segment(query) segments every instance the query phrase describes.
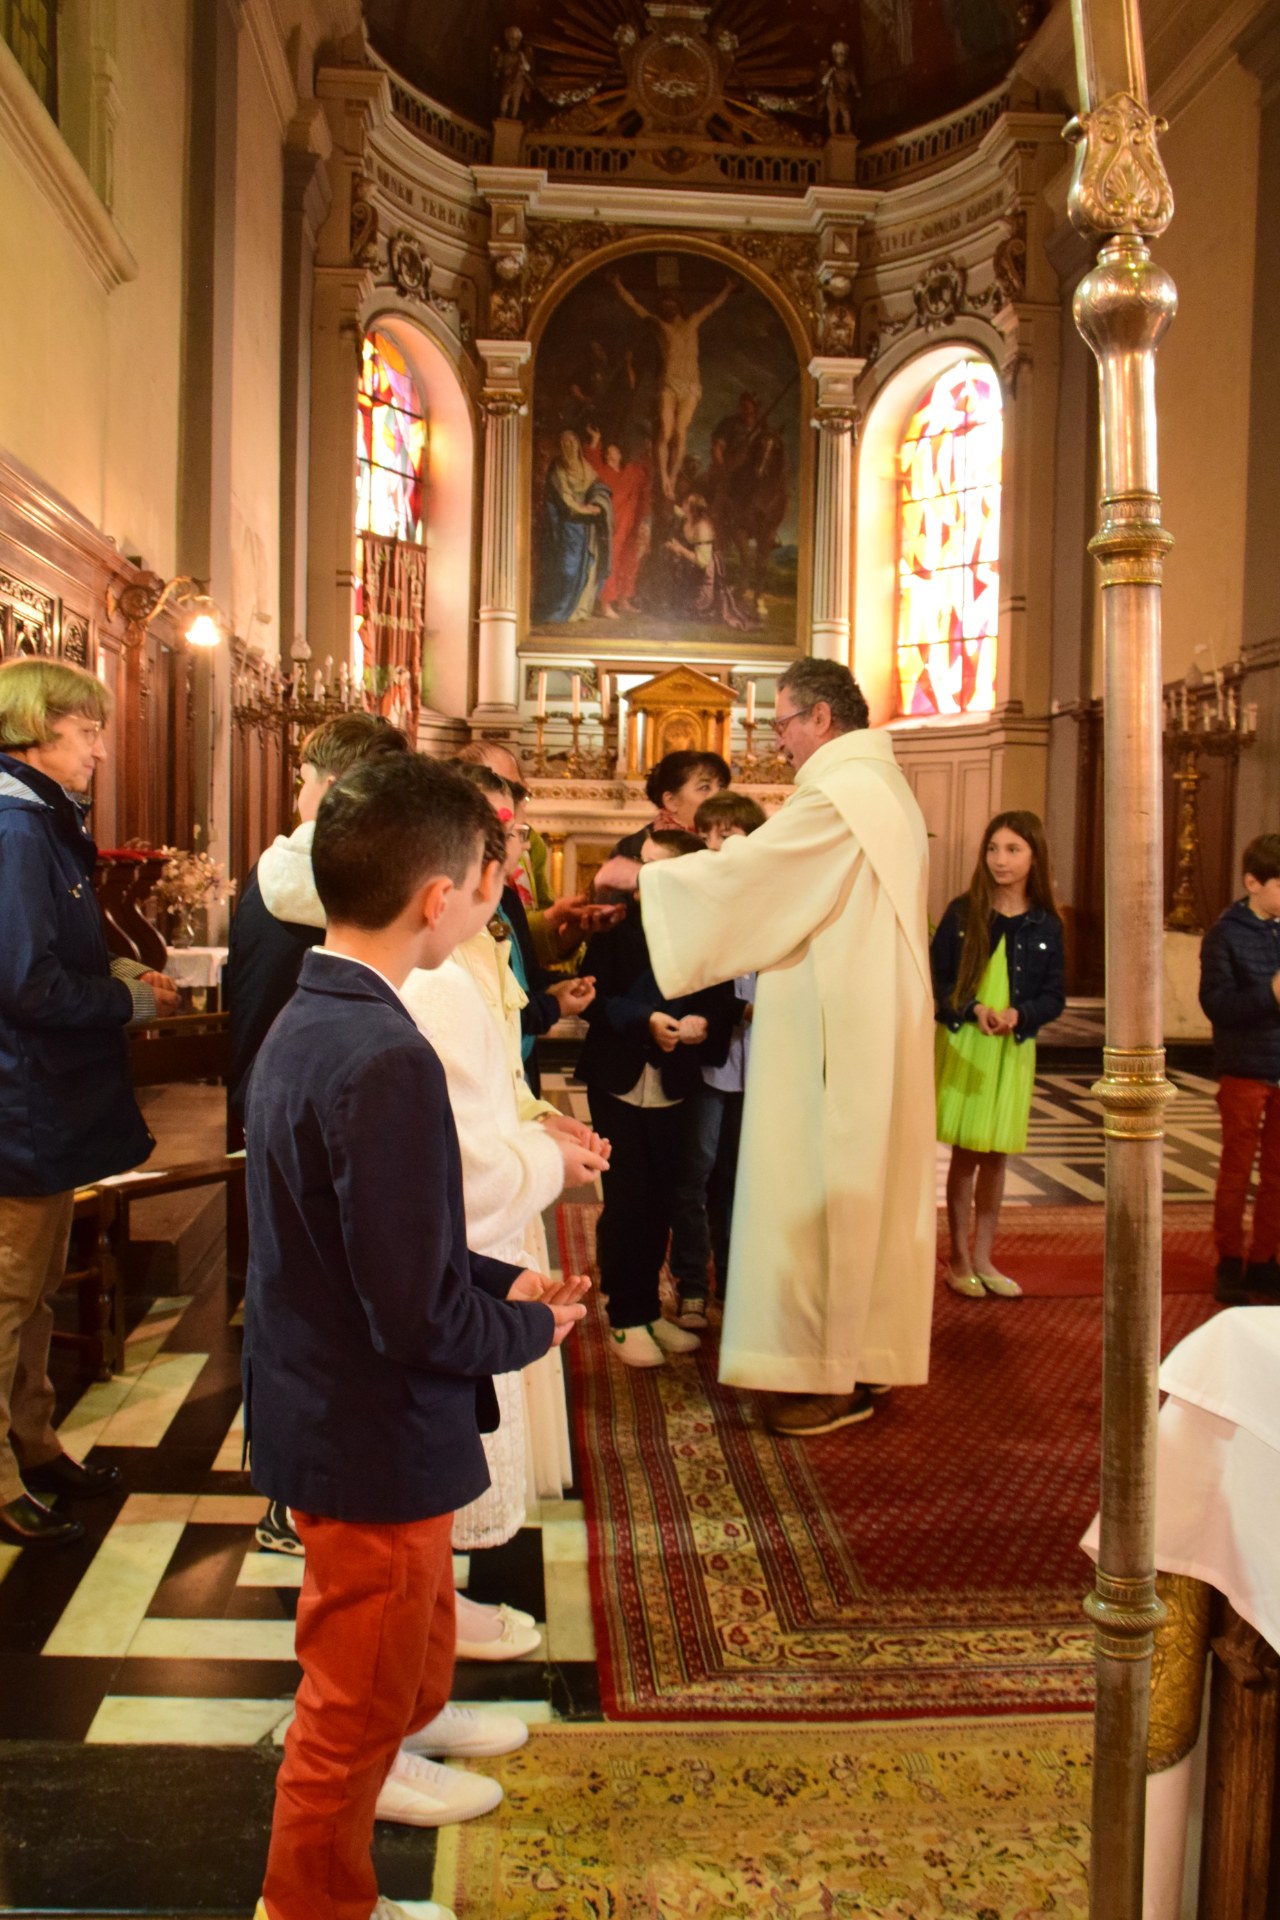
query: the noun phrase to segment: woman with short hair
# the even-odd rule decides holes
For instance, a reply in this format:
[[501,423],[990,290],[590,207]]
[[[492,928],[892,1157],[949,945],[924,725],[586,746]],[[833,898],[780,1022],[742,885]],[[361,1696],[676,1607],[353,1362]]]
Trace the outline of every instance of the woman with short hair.
[[645,783],[646,796],[657,810],[651,823],[619,840],[612,852],[636,859],[641,858],[643,845],[655,831],[695,832],[695,816],[703,801],[730,785],[731,771],[726,761],[714,751],[685,749],[668,753],[650,770]]
[[106,752],[102,737],[110,696],[93,674],[61,661],[22,657],[0,664],[0,999],[0,1541],[22,1545],[66,1543],[82,1537],[83,1526],[35,1497],[47,1493],[67,1499],[109,1491],[119,1483],[118,1469],[83,1465],[64,1451],[53,1425],[54,1393],[46,1373],[53,1318],[50,1302],[63,1279],[76,1187],[131,1169],[147,1158],[154,1144],[132,1094],[125,1028],[178,1007],[174,983],[134,961],[110,959],[92,879],[97,851],[83,823],[80,805]]

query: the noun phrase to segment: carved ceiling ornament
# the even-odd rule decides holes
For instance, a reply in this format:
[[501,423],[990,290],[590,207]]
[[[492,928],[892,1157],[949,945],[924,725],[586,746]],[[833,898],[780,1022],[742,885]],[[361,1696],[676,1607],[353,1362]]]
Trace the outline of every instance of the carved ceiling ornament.
[[864,308],[863,317],[869,333],[866,351],[867,364],[874,362],[890,343],[912,329],[930,333],[950,327],[966,314],[991,318],[1024,296],[1026,281],[1026,214],[1021,208],[1011,209],[1004,217],[1004,232],[992,255],[990,284],[979,294],[969,288],[969,268],[949,255],[927,263],[911,289],[911,309],[891,318],[887,305],[881,302],[877,318],[874,308]]
[[378,263],[379,225],[377,208],[374,199],[374,182],[367,177],[358,175],[353,181],[350,223],[350,257],[353,264],[362,267],[376,267]]
[[1163,233],[1174,214],[1172,190],[1158,150],[1158,137],[1168,126],[1128,93],[1116,93],[1066,126],[1063,136],[1077,148],[1068,201],[1069,216],[1077,230],[1089,236],[1131,235],[1152,238]]
[[402,297],[427,303],[430,298],[431,261],[419,238],[402,229],[389,238],[387,249],[387,264],[391,278]]
[[[580,5],[567,8],[556,30],[539,35],[542,95],[555,107],[546,131],[587,135],[673,135],[685,140],[797,145],[803,138],[777,109],[795,110],[798,103],[779,96],[798,86],[805,90],[804,109],[812,116],[813,73],[797,71],[784,57],[785,36],[754,0],[721,0],[719,5],[674,3],[670,0],[628,0],[607,9]],[[683,149],[673,144],[669,170],[678,172]]]

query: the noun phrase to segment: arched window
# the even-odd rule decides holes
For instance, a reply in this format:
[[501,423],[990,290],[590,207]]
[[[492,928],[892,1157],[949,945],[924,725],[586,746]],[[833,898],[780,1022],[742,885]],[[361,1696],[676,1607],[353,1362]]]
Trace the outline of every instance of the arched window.
[[426,597],[425,531],[429,425],[415,382],[397,345],[377,331],[365,338],[358,398],[355,651],[357,672],[397,724],[408,720],[419,704]]
[[999,538],[1002,450],[1002,402],[997,374],[984,359],[964,358],[940,373],[909,419],[898,445],[898,573],[896,643],[899,710],[903,716],[920,717],[990,711],[994,704],[999,592]]

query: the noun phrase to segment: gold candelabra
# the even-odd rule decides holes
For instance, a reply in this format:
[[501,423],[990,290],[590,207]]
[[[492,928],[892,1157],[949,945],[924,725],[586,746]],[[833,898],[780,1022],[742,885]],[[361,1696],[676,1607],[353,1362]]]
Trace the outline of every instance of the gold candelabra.
[[1216,670],[1207,679],[1194,664],[1181,683],[1164,691],[1164,744],[1178,765],[1172,777],[1178,792],[1176,835],[1177,863],[1172,907],[1164,922],[1166,930],[1193,933],[1204,932],[1197,908],[1197,884],[1200,862],[1199,789],[1205,777],[1199,766],[1200,754],[1233,759],[1256,742],[1256,703],[1240,703],[1240,669]]

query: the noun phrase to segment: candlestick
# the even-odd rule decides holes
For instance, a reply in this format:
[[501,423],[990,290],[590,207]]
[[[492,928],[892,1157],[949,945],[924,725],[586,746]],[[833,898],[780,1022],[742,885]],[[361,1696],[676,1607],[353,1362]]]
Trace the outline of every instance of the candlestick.
[[1188,709],[1187,692],[1185,683],[1179,688],[1179,707],[1181,728],[1184,732],[1188,730]]
[[745,775],[756,768],[756,760],[753,745],[754,734],[756,730],[756,722],[750,715],[750,702],[749,705],[749,716],[744,722],[745,746],[742,764],[742,770]]
[[756,685],[755,680],[747,682],[746,697],[746,726],[751,727],[755,724]]
[[539,670],[537,677],[537,693],[536,716],[538,720],[545,721],[547,706],[547,674],[545,670]]
[[574,722],[579,721],[581,717],[581,677],[580,673],[573,673],[571,684],[571,717]]
[[540,776],[546,774],[546,765],[544,739],[546,724],[546,716],[544,711],[539,711],[535,718],[535,733],[536,737],[534,767],[534,773]]
[[[572,778],[578,777],[582,770],[582,765],[579,747],[579,739],[582,722],[580,712],[574,711],[571,716],[572,743],[567,765],[568,774]],[[575,704],[578,698],[576,682],[579,676],[574,676],[575,684]]]

